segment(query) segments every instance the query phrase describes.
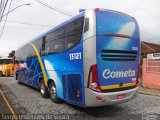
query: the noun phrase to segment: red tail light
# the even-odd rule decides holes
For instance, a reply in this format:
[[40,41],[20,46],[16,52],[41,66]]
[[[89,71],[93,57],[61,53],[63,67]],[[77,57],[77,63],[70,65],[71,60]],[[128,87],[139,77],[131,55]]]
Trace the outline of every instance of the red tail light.
[[101,90],[99,84],[98,76],[97,71],[97,65],[95,64],[91,66],[90,69],[88,79],[88,88],[92,89],[92,90],[97,92],[101,92]]
[[95,11],[99,11],[101,9],[99,8],[95,8]]

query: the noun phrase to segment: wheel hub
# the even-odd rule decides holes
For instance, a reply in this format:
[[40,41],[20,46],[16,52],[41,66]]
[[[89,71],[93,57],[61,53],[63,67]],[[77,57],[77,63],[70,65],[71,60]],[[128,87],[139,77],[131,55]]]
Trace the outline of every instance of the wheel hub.
[[53,87],[51,89],[51,94],[52,98],[56,97],[56,89],[57,88]]
[[44,86],[45,85],[41,84],[41,93],[44,94]]

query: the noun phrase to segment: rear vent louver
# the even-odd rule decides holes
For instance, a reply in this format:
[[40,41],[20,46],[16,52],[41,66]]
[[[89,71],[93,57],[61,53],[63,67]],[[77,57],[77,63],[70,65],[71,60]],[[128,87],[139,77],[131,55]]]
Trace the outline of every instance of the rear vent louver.
[[101,52],[101,56],[104,61],[135,61],[136,60],[137,52],[136,51],[132,51],[118,50],[102,50]]

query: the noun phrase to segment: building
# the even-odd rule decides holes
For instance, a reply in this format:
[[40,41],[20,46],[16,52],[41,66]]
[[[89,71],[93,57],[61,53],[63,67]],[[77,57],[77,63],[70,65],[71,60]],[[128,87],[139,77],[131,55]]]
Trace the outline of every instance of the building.
[[147,54],[152,53],[160,53],[160,44],[156,44],[142,41],[141,44],[141,54],[142,58],[146,58],[147,56]]
[[142,40],[141,45],[141,62],[142,70],[141,68],[142,72],[141,70],[142,76],[142,86],[147,88],[160,89],[160,61],[159,57],[158,59],[153,59],[147,58],[147,54],[160,53],[160,45],[146,42],[144,42]]

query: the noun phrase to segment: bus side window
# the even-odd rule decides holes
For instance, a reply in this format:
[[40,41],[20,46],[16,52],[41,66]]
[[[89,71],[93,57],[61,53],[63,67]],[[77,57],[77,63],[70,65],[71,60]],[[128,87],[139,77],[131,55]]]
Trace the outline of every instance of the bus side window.
[[57,39],[59,40],[55,40],[53,46],[52,46],[55,52],[56,53],[65,51],[64,50],[64,39],[65,41],[64,37],[62,38]]
[[42,39],[42,51],[45,51],[45,46],[46,40],[46,36],[43,36]]
[[74,47],[79,44],[81,39],[83,28],[84,18],[79,18],[81,19],[78,19],[72,22],[67,25],[66,24],[65,30],[65,34],[66,48],[68,50]]
[[46,47],[45,45],[47,53],[50,54],[62,52],[65,50],[64,47],[65,49],[64,44],[65,46],[65,41],[64,28],[59,28],[61,29],[58,29],[48,34],[50,34],[50,39],[47,39],[46,42]]
[[67,43],[67,49],[69,49],[73,47],[74,45],[74,43]]
[[44,55],[47,55],[49,53],[50,49],[49,44],[50,44],[49,40],[50,42],[53,37],[51,33],[48,33],[46,36],[45,47],[45,51]]

